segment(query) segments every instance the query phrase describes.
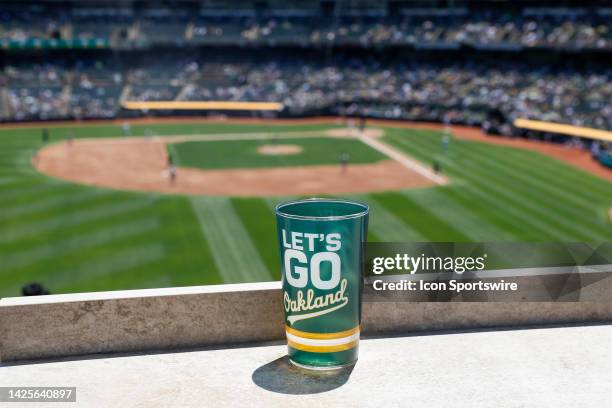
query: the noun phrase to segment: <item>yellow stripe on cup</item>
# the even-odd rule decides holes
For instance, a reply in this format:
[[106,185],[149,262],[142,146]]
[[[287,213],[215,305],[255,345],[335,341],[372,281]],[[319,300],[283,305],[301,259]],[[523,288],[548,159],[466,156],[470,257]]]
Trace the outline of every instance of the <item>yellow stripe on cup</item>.
[[360,331],[360,326],[357,326],[351,329],[339,332],[331,333],[316,333],[306,332],[295,329],[285,325],[286,332],[298,337],[309,339],[336,339],[350,336]]
[[315,346],[299,344],[292,341],[288,340],[288,345],[293,348],[303,351],[319,353],[324,353],[337,352],[349,350],[357,346],[360,340],[356,340],[349,343],[339,345],[331,346]]
[[358,345],[360,333],[359,326],[348,330],[332,333],[314,333],[297,330],[286,326],[286,335],[289,346],[298,350],[311,352],[324,353],[343,351],[352,349]]

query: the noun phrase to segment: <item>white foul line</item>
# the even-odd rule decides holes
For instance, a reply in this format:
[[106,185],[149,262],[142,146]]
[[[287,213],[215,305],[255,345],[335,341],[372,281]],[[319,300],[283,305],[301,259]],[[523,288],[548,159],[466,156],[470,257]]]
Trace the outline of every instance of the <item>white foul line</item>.
[[384,154],[401,164],[407,168],[414,171],[440,185],[448,183],[446,178],[435,173],[427,167],[403,154],[394,148],[382,142],[381,141],[365,135],[362,135],[358,137],[362,142]]

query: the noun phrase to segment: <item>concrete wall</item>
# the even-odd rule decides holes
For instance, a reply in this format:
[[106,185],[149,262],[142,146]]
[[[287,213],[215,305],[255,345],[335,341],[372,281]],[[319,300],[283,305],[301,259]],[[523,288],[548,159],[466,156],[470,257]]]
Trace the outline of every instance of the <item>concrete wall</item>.
[[[99,353],[163,350],[247,343],[284,339],[284,333],[280,282],[192,287],[43,296],[26,298],[6,298],[0,300],[0,361],[48,358]],[[443,330],[515,325],[556,324],[562,323],[612,321],[612,302],[537,302],[515,303],[493,302],[367,302],[363,306],[363,331],[365,336],[428,330]],[[601,294],[612,292],[600,289]]]

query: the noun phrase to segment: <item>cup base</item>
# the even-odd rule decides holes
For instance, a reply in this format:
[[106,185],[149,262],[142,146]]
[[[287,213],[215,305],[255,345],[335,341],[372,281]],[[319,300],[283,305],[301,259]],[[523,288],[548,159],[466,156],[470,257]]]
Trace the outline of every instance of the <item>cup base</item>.
[[299,368],[312,371],[322,372],[326,372],[344,369],[351,366],[355,365],[357,361],[350,362],[345,364],[339,365],[319,366],[315,366],[298,363],[290,358],[289,360],[291,364]]

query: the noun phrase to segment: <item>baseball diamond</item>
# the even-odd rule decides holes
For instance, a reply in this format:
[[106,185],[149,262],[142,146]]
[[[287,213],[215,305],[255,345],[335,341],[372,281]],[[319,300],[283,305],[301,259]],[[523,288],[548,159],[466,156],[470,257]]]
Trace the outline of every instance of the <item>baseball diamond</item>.
[[[364,136],[346,130],[346,123],[336,118],[307,120],[136,120],[131,123],[131,137],[123,137],[122,122],[103,122],[44,125],[48,130],[49,143],[41,141],[41,125],[6,125],[0,132],[0,274],[0,296],[17,296],[24,281],[39,280],[54,293],[277,280],[280,276],[273,208],[278,201],[313,194],[345,197],[369,203],[371,210],[369,241],[603,241],[612,239],[608,210],[612,205],[612,177],[607,169],[592,165],[587,153],[541,142],[485,137],[476,129],[454,126],[449,147],[443,144],[445,133],[440,125],[371,121]],[[257,153],[261,145],[299,145],[300,153],[269,155]],[[212,178],[218,185],[211,191],[182,189],[190,171],[199,176],[191,185],[203,189]],[[314,179],[329,178],[331,185],[292,182],[293,170]],[[370,169],[382,165],[381,174],[395,181],[387,187]],[[169,157],[177,170],[174,185],[167,172]],[[350,157],[344,174],[339,157],[345,153]],[[95,146],[98,154],[83,157],[89,146]],[[342,180],[359,180],[348,184],[355,188],[342,190]],[[152,178],[133,185],[142,174]],[[439,163],[438,175],[431,170],[433,162]],[[383,146],[393,157],[374,147]],[[284,179],[285,187],[280,188],[276,181]],[[113,145],[107,153],[99,147]],[[378,142],[368,145],[362,137]],[[288,175],[274,180],[277,173]]]

